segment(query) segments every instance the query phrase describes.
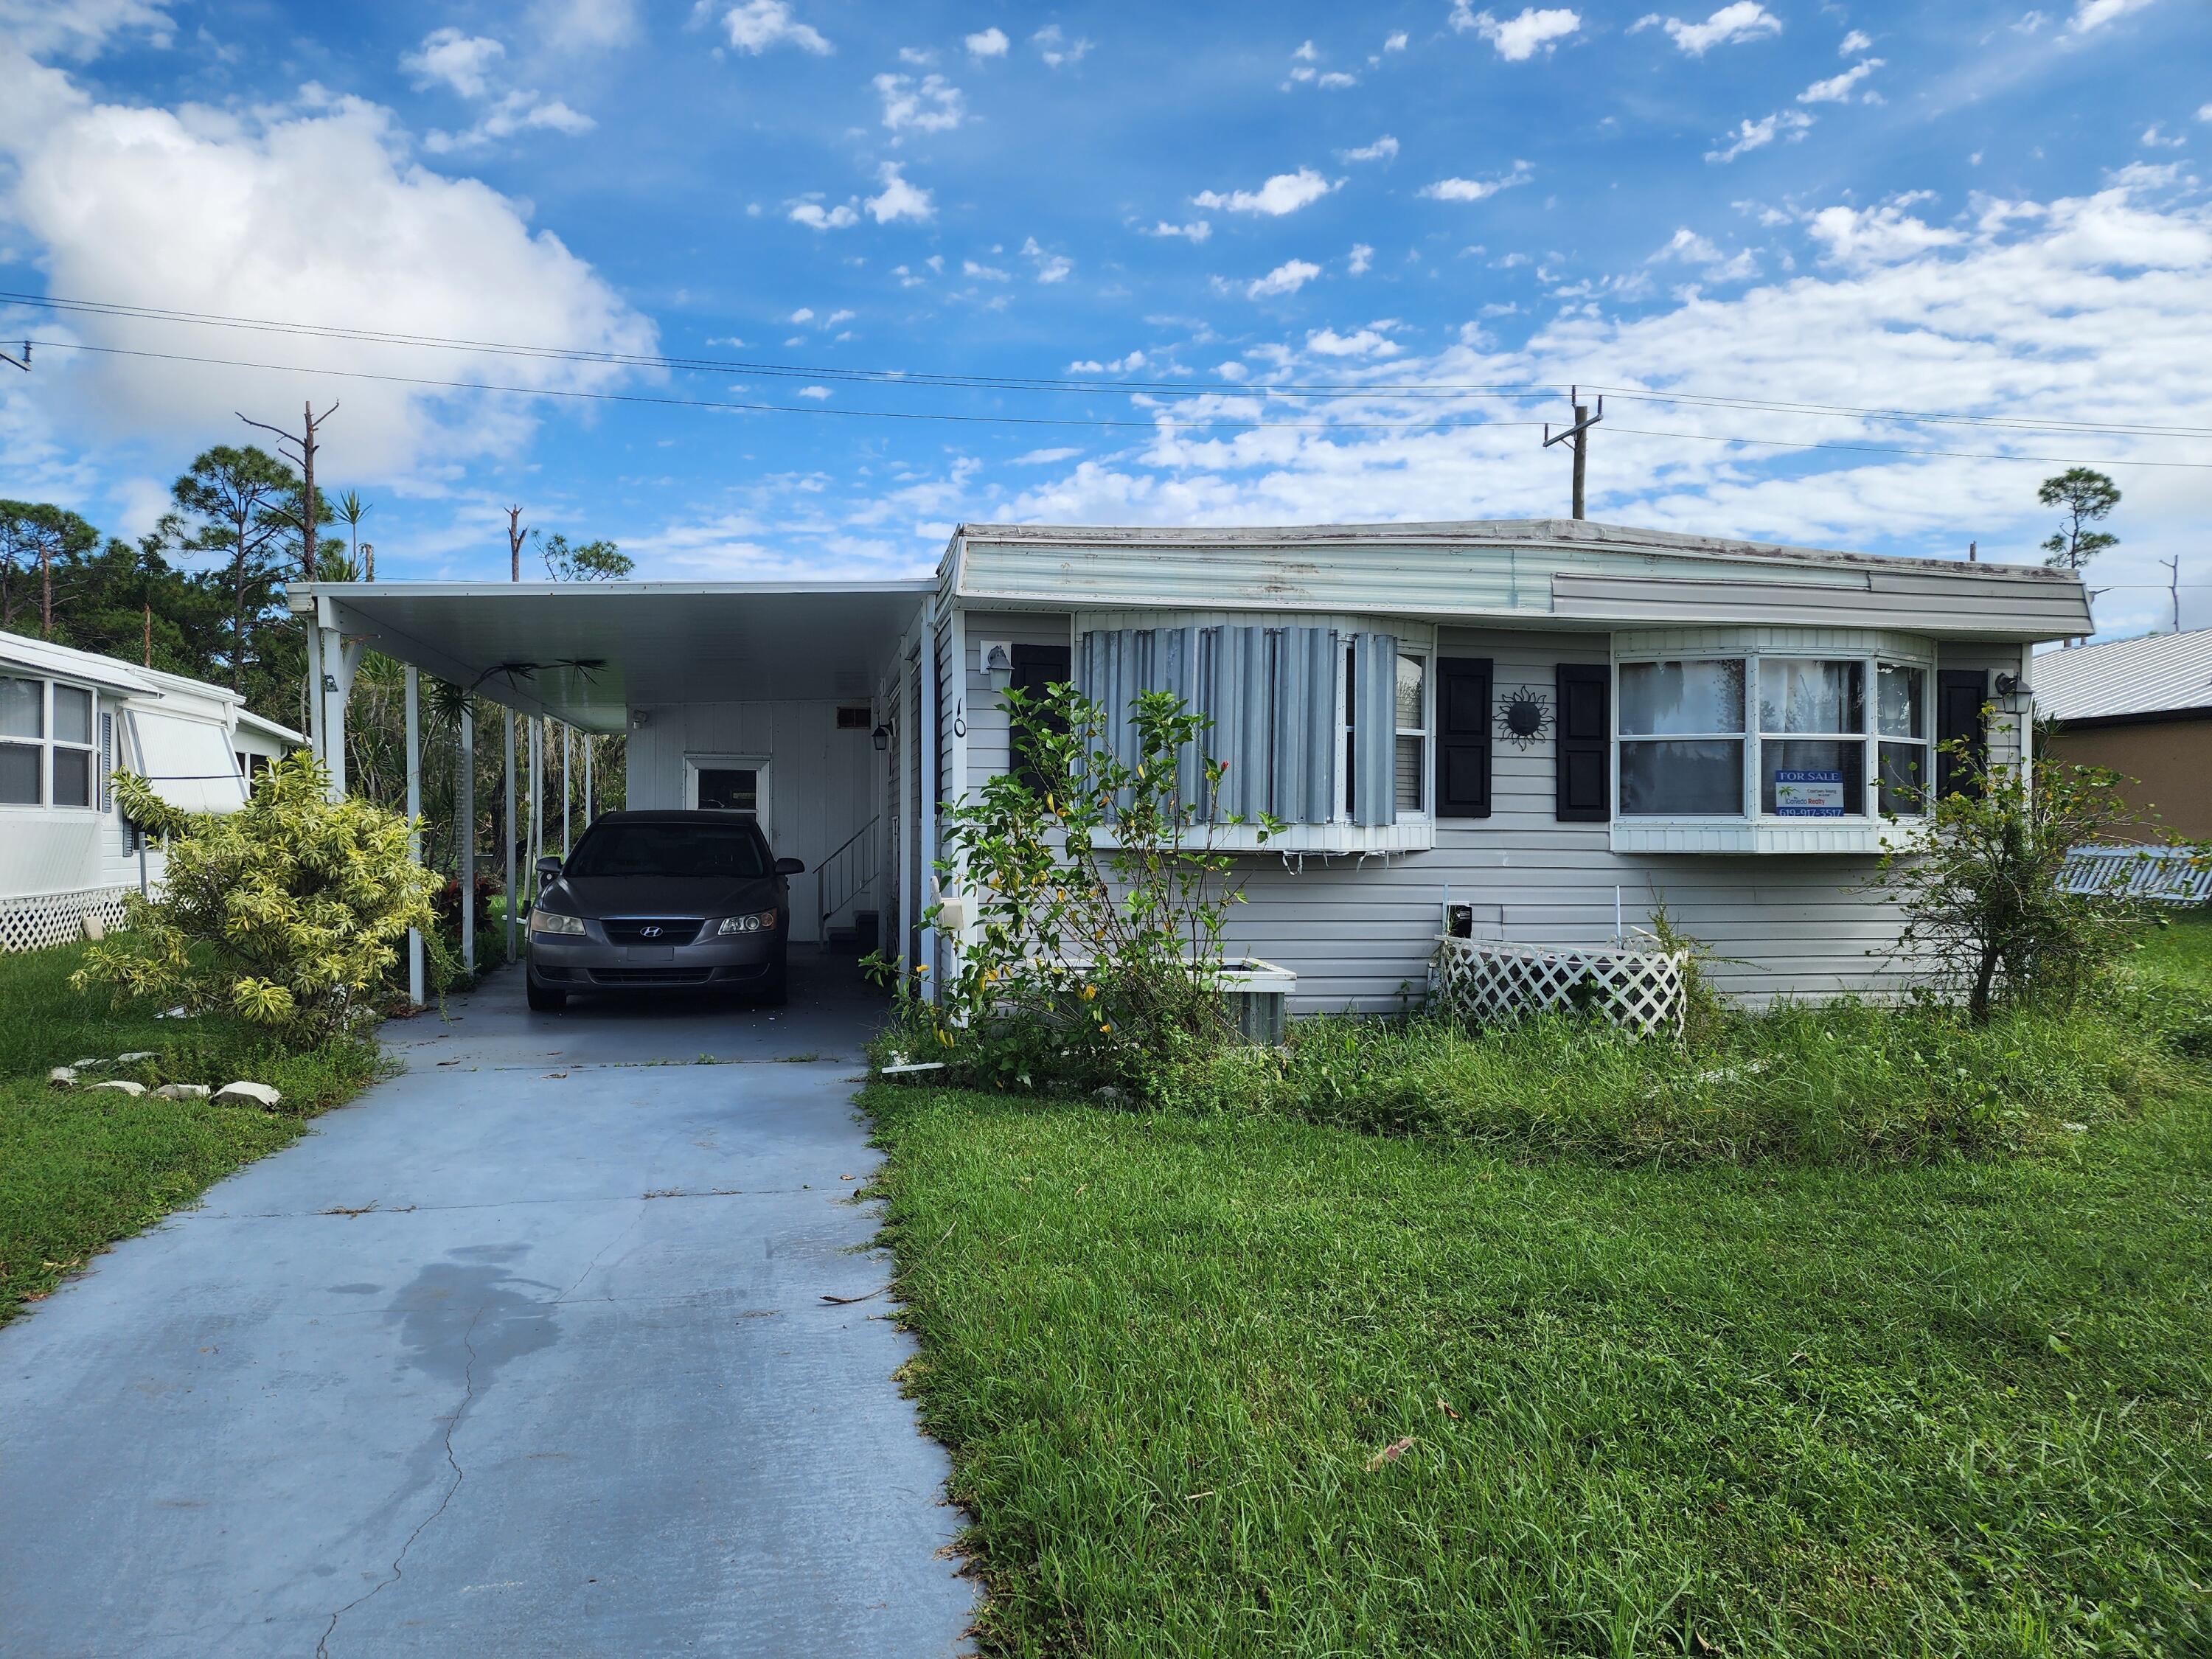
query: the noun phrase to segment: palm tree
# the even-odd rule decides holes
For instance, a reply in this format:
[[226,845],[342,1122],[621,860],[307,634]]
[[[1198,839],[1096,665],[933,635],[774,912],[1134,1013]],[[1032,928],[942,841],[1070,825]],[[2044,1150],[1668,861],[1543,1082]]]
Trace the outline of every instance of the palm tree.
[[[357,572],[363,572],[362,547],[358,534],[359,523],[369,508],[356,491],[349,490],[339,497],[335,506],[337,516],[348,526],[351,547],[349,569]],[[374,581],[373,548],[368,550],[368,562],[364,573],[366,580]]]

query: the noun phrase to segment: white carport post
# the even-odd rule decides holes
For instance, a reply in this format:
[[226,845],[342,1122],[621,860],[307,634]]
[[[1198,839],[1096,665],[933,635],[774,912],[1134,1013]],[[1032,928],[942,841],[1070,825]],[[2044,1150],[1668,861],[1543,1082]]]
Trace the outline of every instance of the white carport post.
[[465,970],[472,975],[476,966],[476,945],[474,916],[475,832],[476,823],[473,789],[475,772],[475,726],[472,699],[465,694],[460,704],[455,826],[460,896],[461,956]]
[[306,640],[309,694],[306,701],[306,722],[311,756],[319,762],[324,760],[322,700],[323,670],[322,633],[318,615],[313,610],[308,613]]
[[[421,830],[422,786],[418,667],[411,662],[404,667],[404,719],[407,811],[409,818],[409,849],[410,858],[419,866],[423,850]],[[410,928],[408,940],[410,1002],[420,1006],[425,1001],[426,986],[425,945],[422,931]]]
[[318,629],[322,669],[319,684],[320,715],[318,730],[323,760],[329,774],[329,792],[331,800],[342,799],[347,792],[345,728],[347,666],[343,636],[336,627],[321,626]]
[[515,840],[516,792],[516,715],[511,708],[506,711],[504,760],[505,810],[502,822],[505,856],[506,960],[512,963],[518,954],[516,902],[517,899]]
[[593,767],[597,733],[587,733],[583,738],[584,774],[583,813],[587,830],[593,819]]
[[526,873],[528,889],[534,901],[541,884],[536,872],[538,860],[544,855],[544,720],[534,715],[530,721],[529,767],[529,788],[531,801],[531,823],[528,845],[529,867]]
[[[927,603],[919,666],[921,677],[921,787],[919,793],[920,843],[916,875],[916,919],[921,920],[927,911],[927,895],[934,875],[938,848],[936,787],[939,743],[939,690],[937,661],[937,600],[933,593]],[[936,929],[924,921],[919,935],[919,953],[927,971],[922,976],[922,1000],[933,1004],[938,1000]]]
[[564,723],[562,726],[562,799],[561,813],[562,836],[562,857],[565,863],[571,848],[570,818],[573,791],[571,787],[572,765],[572,728]]

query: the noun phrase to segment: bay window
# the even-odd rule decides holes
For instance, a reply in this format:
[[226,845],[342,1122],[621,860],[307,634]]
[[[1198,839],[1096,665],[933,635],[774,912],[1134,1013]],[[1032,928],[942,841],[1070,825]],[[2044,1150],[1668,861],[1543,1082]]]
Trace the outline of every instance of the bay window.
[[1878,658],[1759,651],[1736,655],[1623,660],[1618,665],[1618,812],[1621,817],[1788,822],[1847,818],[1869,823],[1881,814],[1918,815],[1931,762],[1927,667]]
[[1620,675],[1620,808],[1624,814],[1675,817],[1741,815],[1745,720],[1745,672],[1742,659],[1720,659],[1624,663]]

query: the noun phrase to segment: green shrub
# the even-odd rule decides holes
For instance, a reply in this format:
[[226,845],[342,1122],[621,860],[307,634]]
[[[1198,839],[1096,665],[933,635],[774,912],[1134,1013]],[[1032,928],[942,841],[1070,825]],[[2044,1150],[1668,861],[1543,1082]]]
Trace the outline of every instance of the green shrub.
[[1339,1018],[1302,1023],[1282,1051],[1248,1050],[1196,1057],[1165,1067],[1154,1091],[1161,1106],[1193,1112],[1267,1112],[1373,1133],[1444,1137],[1527,1154],[1566,1153],[1618,1163],[1738,1162],[1766,1158],[1827,1164],[1920,1161],[1944,1155],[2034,1152],[2059,1148],[2182,1080],[2183,1069],[2151,1026],[2121,1014],[2011,1009],[1980,1024],[1950,1009],[1840,1002],[1787,1005],[1730,1019],[1713,1040],[1696,1048],[1635,1040],[1601,1023],[1561,1014],[1476,1031],[1431,1017],[1396,1024]]
[[[362,1027],[380,1015],[410,927],[436,939],[430,896],[435,880],[409,854],[409,822],[356,797],[331,801],[325,769],[304,750],[276,762],[257,777],[249,803],[232,814],[185,814],[162,802],[142,779],[119,774],[117,792],[128,817],[169,842],[161,896],[128,899],[128,933],[90,948],[70,982],[80,991],[104,984],[118,995],[179,1004],[195,1013],[217,1008],[301,1047]],[[434,948],[433,969],[442,978],[445,969]]]

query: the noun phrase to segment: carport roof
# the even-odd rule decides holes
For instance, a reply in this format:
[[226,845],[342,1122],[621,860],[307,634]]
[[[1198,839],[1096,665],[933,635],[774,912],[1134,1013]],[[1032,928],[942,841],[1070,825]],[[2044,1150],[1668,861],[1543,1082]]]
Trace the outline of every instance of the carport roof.
[[374,649],[507,707],[548,714],[584,730],[621,731],[629,709],[699,702],[868,697],[935,582],[927,578],[866,584],[619,582],[616,583],[302,583],[291,589],[291,606]]

